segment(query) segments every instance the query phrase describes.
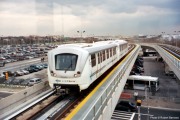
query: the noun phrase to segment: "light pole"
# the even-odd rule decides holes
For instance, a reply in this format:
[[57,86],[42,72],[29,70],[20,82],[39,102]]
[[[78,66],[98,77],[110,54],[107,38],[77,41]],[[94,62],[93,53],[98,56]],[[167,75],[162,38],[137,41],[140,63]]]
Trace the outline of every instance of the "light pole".
[[174,33],[175,37],[174,35],[175,45],[177,48],[177,40],[176,35],[176,31],[174,31],[175,35]]
[[86,32],[84,31],[77,31],[77,33],[80,33],[80,37],[82,38],[82,34]]
[[163,36],[165,33],[166,32],[162,32],[162,43],[161,44],[165,43],[163,41]]
[[[179,47],[178,44],[179,46],[180,35],[180,34],[179,35],[178,33],[177,40],[177,47]],[[179,30],[178,32],[180,33],[180,32]]]
[[148,101],[149,103],[148,99],[149,101],[148,90],[149,92],[149,87],[146,86],[145,89],[145,95],[146,101],[148,108],[148,110],[147,113],[148,111],[147,120],[149,120],[149,106]]

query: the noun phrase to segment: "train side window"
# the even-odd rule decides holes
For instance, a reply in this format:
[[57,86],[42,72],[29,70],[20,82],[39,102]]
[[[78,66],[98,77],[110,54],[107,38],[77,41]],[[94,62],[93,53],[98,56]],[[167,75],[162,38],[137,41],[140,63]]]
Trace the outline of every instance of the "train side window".
[[107,60],[109,57],[109,49],[107,49],[106,52]]
[[95,54],[92,54],[91,57],[91,65],[92,67],[96,66],[96,58]]
[[117,54],[116,53],[116,48],[114,46],[113,51],[113,55]]
[[123,51],[126,47],[126,44],[123,44]]
[[101,63],[101,53],[99,51],[98,56],[98,64]]
[[112,49],[110,47],[110,58],[112,55]]
[[106,50],[102,51],[103,62],[105,59],[105,51]]

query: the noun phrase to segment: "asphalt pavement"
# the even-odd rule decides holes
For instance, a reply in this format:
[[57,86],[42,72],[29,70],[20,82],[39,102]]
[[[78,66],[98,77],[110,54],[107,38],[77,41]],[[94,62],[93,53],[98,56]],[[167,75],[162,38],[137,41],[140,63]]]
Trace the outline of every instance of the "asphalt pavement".
[[156,61],[155,57],[145,57],[144,60],[144,71],[145,71],[143,75],[148,76],[158,77],[160,82],[160,88],[153,96],[151,92],[147,92],[147,96],[145,96],[145,91],[140,90],[130,90],[126,89],[125,88],[124,93],[127,93],[132,96],[131,97],[129,100],[133,102],[136,102],[134,97],[133,95],[135,91],[139,92],[138,93],[138,99],[142,100],[142,106],[146,107],[148,106],[161,109],[162,108],[167,108],[171,109],[180,110],[180,87],[179,80],[174,78],[173,76],[169,76],[165,75],[164,66],[164,64],[165,63]]
[[[16,87],[9,86],[5,87],[7,86],[0,86],[0,99],[4,98],[10,95],[18,92],[26,88],[27,87],[20,87],[16,86],[18,87],[14,86]],[[23,78],[21,79],[36,78],[41,78],[43,82],[44,81],[47,81],[47,69],[43,69],[43,70],[36,72],[26,75],[16,77],[16,79],[20,79]]]
[[[140,110],[141,115],[140,113],[140,118],[142,120],[180,120],[180,111],[171,109],[159,108],[155,108],[141,107]],[[133,120],[138,120],[138,116],[139,114],[136,113],[136,114]]]

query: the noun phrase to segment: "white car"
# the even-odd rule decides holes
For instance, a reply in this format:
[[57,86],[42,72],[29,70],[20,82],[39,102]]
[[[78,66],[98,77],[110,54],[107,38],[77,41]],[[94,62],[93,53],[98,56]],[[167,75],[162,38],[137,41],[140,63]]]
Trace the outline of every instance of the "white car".
[[24,73],[24,75],[30,74],[29,73],[29,71],[25,70],[19,70]]
[[42,80],[39,78],[33,78],[29,80],[29,84],[28,85],[32,86],[33,85],[41,82]]
[[23,72],[19,70],[20,71],[16,71],[15,74],[17,76],[21,76],[25,74]]

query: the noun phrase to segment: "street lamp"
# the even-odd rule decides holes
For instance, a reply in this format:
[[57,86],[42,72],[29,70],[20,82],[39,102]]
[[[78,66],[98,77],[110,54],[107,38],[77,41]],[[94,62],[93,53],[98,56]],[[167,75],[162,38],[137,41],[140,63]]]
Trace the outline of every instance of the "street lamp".
[[[178,41],[178,32],[180,32],[180,31],[174,31],[175,32],[175,36],[174,35],[175,45],[177,47],[177,41]],[[177,38],[176,38],[176,35],[177,35]],[[176,34],[177,33],[177,34]]]
[[146,86],[145,89],[145,97],[148,108],[148,111],[147,120],[149,120],[149,106],[148,101],[149,103],[148,99],[149,101],[149,94],[148,96],[149,87]]
[[163,36],[165,33],[166,32],[160,32],[162,33],[161,38],[161,44],[163,44],[164,43]]
[[77,31],[77,33],[80,33],[82,39],[82,34],[86,32],[84,31]]

